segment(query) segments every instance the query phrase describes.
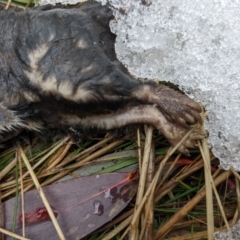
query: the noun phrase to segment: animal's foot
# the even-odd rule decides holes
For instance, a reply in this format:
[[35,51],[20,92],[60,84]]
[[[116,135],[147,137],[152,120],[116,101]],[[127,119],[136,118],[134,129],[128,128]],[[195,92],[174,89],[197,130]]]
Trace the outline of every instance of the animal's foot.
[[188,129],[181,127],[175,125],[173,128],[174,128],[174,130],[177,134],[167,137],[169,142],[174,146],[181,142],[185,135],[190,131],[190,132],[187,138],[182,142],[178,148],[178,151],[186,155],[189,155],[189,150],[187,149],[196,147],[197,145],[196,141],[203,139],[207,135],[206,132],[203,131],[197,128],[190,128]]
[[176,124],[180,124],[186,128],[187,128],[191,125],[202,122],[200,114],[202,110],[199,104],[193,100],[186,96],[163,85],[152,83],[148,83],[143,85],[141,93],[139,88],[138,92],[137,90],[136,96],[140,99],[142,98],[146,103],[156,104],[160,111],[164,114],[168,121]]
[[167,87],[162,85],[158,85],[160,86],[154,90],[155,94],[149,98],[153,97],[153,101],[157,102],[160,109],[166,116],[167,119],[173,122],[178,123],[179,123],[184,126],[187,127],[198,122],[202,123],[202,120],[200,114],[199,114],[202,110],[199,104],[197,103],[193,100],[186,96]]

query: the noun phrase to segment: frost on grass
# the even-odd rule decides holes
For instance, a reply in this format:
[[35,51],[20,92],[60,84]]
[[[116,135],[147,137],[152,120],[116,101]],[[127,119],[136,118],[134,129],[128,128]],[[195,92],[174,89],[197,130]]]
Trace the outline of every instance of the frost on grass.
[[[203,103],[208,113],[208,119],[205,126],[209,133],[209,141],[214,154],[220,159],[222,167],[226,169],[233,167],[240,172],[240,163],[239,159],[240,151],[240,48],[240,13],[240,0],[198,0],[194,1],[188,0],[117,0],[98,0],[104,4],[109,3],[113,10],[116,20],[111,22],[111,30],[117,34],[116,50],[119,60],[124,63],[132,74],[138,77],[170,81],[176,84],[190,96]],[[42,4],[47,2],[75,3],[74,0],[42,0]]]

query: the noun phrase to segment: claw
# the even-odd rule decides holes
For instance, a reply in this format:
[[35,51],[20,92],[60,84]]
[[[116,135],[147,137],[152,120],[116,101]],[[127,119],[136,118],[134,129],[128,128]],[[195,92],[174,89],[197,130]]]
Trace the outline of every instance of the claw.
[[207,132],[205,131],[203,131],[197,128],[195,128],[193,132],[190,134],[189,139],[191,139],[193,141],[200,140],[206,137],[207,137]]
[[187,130],[189,127],[189,126],[186,121],[182,118],[180,116],[179,121],[183,127],[185,127]]
[[183,145],[181,145],[178,149],[178,151],[185,155],[190,157],[190,153],[188,149]]
[[184,144],[187,148],[195,148],[197,145],[198,144],[194,141],[190,139],[187,139]]
[[191,124],[194,124],[196,122],[193,116],[192,115],[194,114],[191,115],[187,113],[186,112],[185,117],[187,122]]
[[194,118],[195,122],[193,123],[197,123],[197,122],[201,124],[203,123],[201,115],[197,112],[192,110],[191,109],[191,114]]

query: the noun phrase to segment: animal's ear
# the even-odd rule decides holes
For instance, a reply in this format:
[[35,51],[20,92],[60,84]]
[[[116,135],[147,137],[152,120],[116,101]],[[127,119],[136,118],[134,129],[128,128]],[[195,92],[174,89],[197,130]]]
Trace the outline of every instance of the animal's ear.
[[21,124],[20,119],[16,116],[14,112],[6,108],[3,103],[0,102],[0,135],[2,131],[3,132],[6,132],[11,131],[16,127],[20,126]]

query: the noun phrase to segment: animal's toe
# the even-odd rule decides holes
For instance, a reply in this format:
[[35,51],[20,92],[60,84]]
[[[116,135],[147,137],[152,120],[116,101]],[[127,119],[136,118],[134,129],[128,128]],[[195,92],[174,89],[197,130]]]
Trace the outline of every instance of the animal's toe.
[[168,118],[171,118],[173,123],[180,123],[183,127],[187,128],[191,125],[193,125],[197,123],[202,123],[202,119],[200,113],[194,110],[188,108],[190,107],[186,106],[182,105],[184,106],[179,106],[175,112],[166,112],[166,115],[168,115],[169,113],[170,117]]
[[197,142],[196,141],[200,140],[206,137],[207,136],[206,132],[196,128],[194,128],[188,137],[184,142],[178,149],[178,151],[186,155],[190,155],[189,154],[188,148],[195,148],[197,146]]
[[189,98],[187,98],[188,100],[186,104],[187,105],[192,109],[199,113],[202,112],[202,108],[201,108],[200,104]]
[[178,117],[178,121],[183,127],[188,128],[189,128],[189,125],[187,121],[182,117]]
[[191,109],[191,116],[194,120],[195,121],[191,122],[192,124],[197,123],[203,124],[202,123],[202,118],[200,112],[201,114],[202,110],[199,112]]
[[200,140],[206,137],[207,136],[207,132],[205,131],[200,130],[202,129],[194,128],[192,132],[189,137],[189,138],[191,141],[195,141]]
[[193,116],[193,114],[187,113],[183,114],[185,115],[186,122],[190,124],[194,124],[196,121],[196,117]]
[[188,148],[194,148],[198,145],[197,144],[195,140],[187,139],[184,144],[184,146],[186,146]]
[[180,145],[180,147],[178,149],[179,152],[187,156],[190,156],[189,150],[187,149],[185,145]]
[[167,125],[167,132],[165,129],[164,134],[172,145],[175,146],[181,142],[184,137],[188,132],[188,131],[192,131],[191,132],[185,141],[184,140],[178,148],[178,151],[184,154],[185,155],[189,155],[189,153],[188,149],[190,148],[194,148],[197,146],[197,142],[196,141],[200,140],[207,136],[206,132],[203,131],[197,128],[191,128],[193,129],[186,128],[182,125],[178,124],[174,124],[170,122],[168,122]]

